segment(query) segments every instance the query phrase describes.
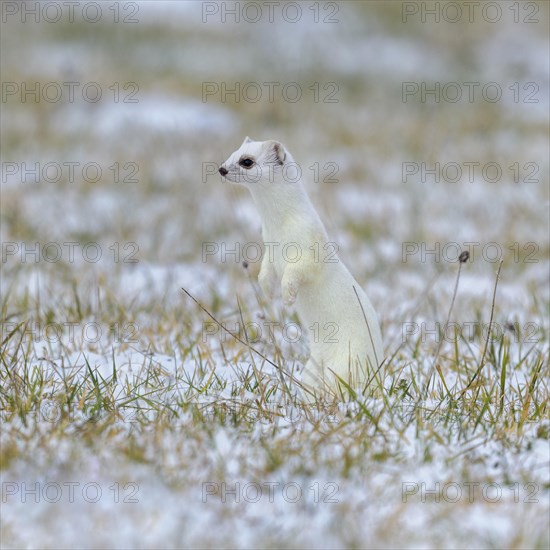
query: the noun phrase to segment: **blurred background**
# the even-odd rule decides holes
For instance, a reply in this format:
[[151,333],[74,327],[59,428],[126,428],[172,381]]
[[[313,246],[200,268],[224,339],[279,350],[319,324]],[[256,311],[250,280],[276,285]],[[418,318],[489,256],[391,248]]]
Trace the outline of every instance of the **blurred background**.
[[[435,326],[446,322],[462,251],[468,251],[451,320],[477,326],[474,344],[461,347],[454,363],[451,342],[445,342],[440,354],[449,384],[477,365],[486,336],[478,327],[488,324],[497,267],[503,261],[493,318],[512,342],[508,379],[512,406],[543,373],[522,360],[530,347],[542,362],[547,349],[549,290],[549,6],[547,2],[162,2],[8,2],[1,2],[1,268],[3,365],[1,397],[10,421],[3,423],[0,469],[6,480],[99,479],[107,495],[113,479],[138,481],[141,505],[114,509],[111,500],[57,508],[43,502],[34,507],[12,498],[3,515],[3,534],[16,543],[55,547],[81,545],[84,532],[92,546],[112,547],[112,531],[122,546],[187,545],[361,547],[367,539],[379,547],[463,547],[466,540],[495,547],[547,546],[547,504],[518,506],[511,490],[505,503],[410,508],[402,498],[401,480],[468,480],[547,483],[548,426],[526,423],[525,438],[495,421],[463,432],[458,444],[453,425],[412,423],[406,438],[400,427],[357,422],[329,430],[285,426],[265,438],[259,423],[198,422],[182,385],[197,372],[209,380],[251,360],[241,345],[228,341],[224,350],[200,337],[205,317],[180,291],[184,286],[223,321],[239,321],[238,300],[247,316],[259,314],[254,286],[242,265],[244,245],[261,241],[259,216],[246,189],[223,182],[216,169],[247,137],[282,141],[301,167],[305,185],[345,263],[366,290],[381,320],[387,355],[397,354],[387,373],[392,386],[406,386],[432,364],[439,341]],[[234,508],[200,503],[204,480],[270,479],[311,481],[311,477],[337,481],[341,498],[338,508],[288,506]],[[77,405],[77,422],[31,424],[24,413],[47,398]],[[103,339],[64,337],[61,344],[51,343],[40,329],[48,323],[103,326]],[[143,391],[141,425],[88,422],[93,414],[129,412]],[[29,344],[9,335],[19,323],[39,336]],[[70,366],[82,367],[85,378],[65,379]],[[165,412],[174,412],[184,430],[165,422]],[[242,387],[243,399],[256,400],[255,389]],[[94,371],[105,378],[101,392]],[[488,378],[501,372],[487,366]]]
[[[446,294],[450,289],[444,273],[455,277],[458,246],[476,252],[467,265],[467,292],[482,299],[492,286],[498,258],[504,256],[503,289],[511,284],[507,307],[512,316],[528,315],[534,294],[547,296],[548,220],[548,4],[534,2],[473,8],[461,3],[435,8],[426,2],[323,2],[310,5],[214,2],[126,2],[76,5],[73,12],[58,2],[35,9],[35,2],[9,2],[2,6],[2,242],[13,243],[3,250],[3,291],[34,292],[45,284],[41,299],[64,300],[66,285],[76,284],[90,300],[104,284],[122,301],[138,299],[153,303],[177,294],[182,282],[207,293],[231,276],[233,291],[248,292],[240,263],[215,255],[202,262],[203,242],[226,243],[228,249],[261,239],[259,219],[247,191],[224,184],[215,169],[248,135],[257,140],[276,139],[283,142],[303,169],[305,184],[344,260],[369,292],[385,324],[404,315],[401,305],[420,296],[436,273]],[[58,247],[25,256],[23,243],[60,243],[61,259],[55,262]],[[101,257],[96,263],[97,249],[84,249],[88,242],[99,244]],[[73,262],[66,242],[77,243]]]

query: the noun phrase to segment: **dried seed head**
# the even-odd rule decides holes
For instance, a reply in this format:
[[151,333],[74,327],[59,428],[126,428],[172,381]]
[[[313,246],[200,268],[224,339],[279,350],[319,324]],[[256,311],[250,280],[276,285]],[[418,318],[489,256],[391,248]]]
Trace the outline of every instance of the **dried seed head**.
[[469,258],[469,256],[470,256],[468,251],[464,251],[460,254],[459,258],[459,262],[461,263],[465,263]]

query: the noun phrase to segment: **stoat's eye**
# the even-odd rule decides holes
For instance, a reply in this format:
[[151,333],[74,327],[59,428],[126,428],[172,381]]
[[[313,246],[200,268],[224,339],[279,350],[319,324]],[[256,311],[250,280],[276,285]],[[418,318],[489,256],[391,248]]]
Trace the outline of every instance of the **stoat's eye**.
[[248,158],[244,158],[239,161],[239,165],[243,167],[248,169],[252,167],[254,165],[254,161],[252,159]]

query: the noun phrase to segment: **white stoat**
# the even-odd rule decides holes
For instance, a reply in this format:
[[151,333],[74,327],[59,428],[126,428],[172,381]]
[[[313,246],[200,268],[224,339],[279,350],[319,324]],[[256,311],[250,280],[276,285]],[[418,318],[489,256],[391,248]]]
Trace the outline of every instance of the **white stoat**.
[[258,278],[261,288],[267,296],[272,298],[274,285],[280,285],[285,306],[295,305],[303,328],[316,334],[310,338],[311,356],[304,368],[302,383],[317,394],[324,394],[327,390],[339,396],[344,386],[338,387],[338,376],[360,393],[384,358],[381,333],[377,316],[367,296],[343,263],[334,252],[336,246],[329,241],[326,231],[299,178],[299,169],[290,154],[282,144],[273,140],[257,142],[247,137],[242,144],[219,168],[219,173],[231,182],[244,185],[249,189],[261,216],[264,245],[269,245],[269,253],[264,253]]

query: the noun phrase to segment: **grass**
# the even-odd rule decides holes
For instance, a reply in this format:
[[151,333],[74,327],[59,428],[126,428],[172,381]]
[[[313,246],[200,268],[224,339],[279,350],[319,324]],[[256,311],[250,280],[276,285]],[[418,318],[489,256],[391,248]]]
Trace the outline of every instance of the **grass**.
[[[97,360],[90,362],[85,341],[82,347],[61,344],[41,347],[33,345],[33,335],[27,323],[14,324],[13,330],[4,335],[0,356],[2,389],[0,395],[4,421],[8,424],[16,417],[25,425],[40,416],[41,402],[54,403],[61,416],[52,426],[61,431],[69,427],[76,413],[99,434],[118,419],[131,415],[138,429],[152,426],[162,431],[165,417],[192,422],[206,405],[214,409],[213,423],[227,421],[224,411],[234,409],[228,419],[235,426],[248,431],[268,414],[282,419],[288,406],[301,411],[300,418],[312,420],[311,429],[316,430],[315,418],[319,411],[300,403],[286,383],[282,383],[276,371],[289,368],[281,359],[276,363],[269,359],[269,342],[261,342],[253,347],[268,351],[247,353],[247,342],[238,336],[218,345],[218,339],[205,343],[192,325],[180,327],[179,344],[169,371],[141,346],[111,341],[102,343],[102,361],[111,356],[109,369],[97,369]],[[509,333],[495,341],[478,332],[472,342],[461,336],[440,353],[441,341],[433,358],[435,370],[427,366],[420,337],[396,348],[367,391],[367,399],[357,396],[343,408],[327,404],[328,409],[336,414],[338,423],[364,425],[378,431],[381,419],[385,419],[388,441],[412,429],[418,434],[430,427],[433,441],[450,442],[449,424],[461,425],[461,435],[455,443],[464,443],[474,433],[503,434],[508,444],[520,444],[524,437],[531,435],[533,423],[545,434],[548,429],[548,350],[546,341],[540,341],[526,350],[514,343],[522,334]],[[44,310],[40,302],[30,304],[28,297],[16,307],[41,313],[33,321],[42,327],[62,319],[74,318],[74,309]],[[142,349],[133,355],[139,358],[129,373],[116,362],[131,348]],[[169,341],[174,327],[164,326],[162,317],[153,332],[159,341]],[[121,307],[107,299],[102,304],[106,324]],[[2,461],[4,467],[17,456],[9,446],[3,446]],[[15,307],[10,295],[2,305],[4,311]],[[381,399],[368,399],[375,389],[383,391]],[[223,372],[233,373],[230,380],[218,374],[215,365]],[[85,311],[88,316],[98,321],[97,312]],[[197,306],[194,315],[198,318],[205,313]],[[183,367],[190,362],[195,364],[192,371]],[[124,323],[126,317],[120,314],[118,323]],[[238,314],[245,325],[242,311]],[[157,354],[164,348],[159,344]],[[357,456],[358,463],[365,459]]]
[[[547,548],[549,499],[547,442],[549,435],[548,247],[546,204],[548,200],[547,123],[542,107],[545,79],[526,40],[525,54],[506,62],[508,38],[526,30],[505,24],[403,25],[399,5],[367,3],[339,3],[344,25],[317,33],[304,26],[264,27],[199,26],[183,28],[146,23],[132,27],[76,24],[2,28],[3,81],[98,81],[109,99],[111,82],[137,82],[140,100],[114,130],[102,131],[125,106],[117,104],[7,102],[2,105],[2,157],[6,162],[97,162],[104,174],[97,184],[63,174],[59,182],[2,182],[2,243],[79,242],[75,259],[50,262],[17,253],[2,259],[0,358],[0,475],[2,483],[1,546],[93,547],[314,547]],[[261,300],[252,267],[219,254],[204,260],[202,246],[212,242],[230,249],[260,239],[260,223],[248,194],[203,174],[204,162],[221,162],[247,136],[281,139],[310,177],[312,164],[336,163],[338,183],[307,182],[308,190],[345,262],[367,292],[380,316],[387,359],[363,394],[335,402],[301,403],[285,372],[298,372],[309,353],[305,337],[291,343],[277,327],[299,322],[295,313]],[[402,102],[401,84],[406,81],[500,81],[505,94],[511,81],[538,81],[540,105]],[[338,82],[338,104],[201,100],[203,81],[298,81],[306,92],[312,82]],[[504,171],[500,182],[402,179],[404,163],[498,162]],[[464,265],[419,253],[403,259],[403,244],[482,243]],[[22,498],[22,485],[79,482],[75,501]],[[166,97],[189,108],[168,130],[155,123],[155,109]],[[536,162],[539,183],[514,182],[508,166]],[[138,163],[137,183],[114,182],[109,166]],[[529,40],[547,36],[547,5],[540,4],[541,24],[528,27]],[[97,504],[83,500],[80,489],[87,483],[99,483],[104,494]],[[82,247],[97,241],[104,255],[96,264],[82,259]],[[277,321],[274,335],[245,333],[241,327]],[[501,246],[503,264],[482,257],[484,242]],[[384,70],[377,55],[407,51]],[[244,497],[246,483],[264,488],[261,500]],[[122,262],[128,242],[137,244],[136,264]],[[363,47],[357,66],[346,52]],[[455,337],[444,329],[451,322],[463,328]],[[124,502],[132,493],[132,482],[138,488],[137,503]],[[271,47],[250,49],[250,43],[260,39]],[[429,51],[435,54],[419,67],[413,65]],[[298,503],[290,498],[296,486],[303,492]],[[240,483],[239,501],[229,492]],[[118,262],[110,248],[119,242]]]
[[[152,469],[182,495],[207,480],[219,485],[210,500],[220,499],[219,482],[231,484],[244,477],[243,482],[260,484],[278,479],[300,480],[304,487],[331,480],[342,497],[343,488],[361,475],[375,482],[369,470],[379,465],[386,468],[419,469],[437,464],[446,471],[440,482],[498,484],[510,504],[518,491],[525,500],[529,482],[542,502],[550,487],[540,485],[540,472],[514,463],[514,457],[528,455],[531,445],[548,439],[548,346],[545,340],[524,351],[516,344],[512,333],[487,344],[480,332],[472,341],[459,340],[442,347],[434,375],[420,339],[405,343],[379,373],[381,397],[358,396],[345,403],[303,405],[281,381],[270,364],[268,342],[255,344],[267,354],[263,357],[248,353],[245,345],[230,339],[227,343],[203,343],[195,324],[179,326],[178,345],[166,366],[168,357],[141,350],[125,362],[125,352],[136,346],[117,343],[105,345],[101,357],[82,348],[77,356],[67,347],[43,348],[41,354],[30,342],[21,323],[3,338],[0,359],[0,399],[3,427],[0,467],[5,473],[23,461],[31,448],[55,460],[48,449],[52,442],[68,441],[70,447],[81,446],[102,457],[108,445],[110,460],[129,462],[128,479],[133,479],[131,463]],[[187,450],[179,454],[180,443],[206,457],[221,432],[249,442],[237,474],[213,456],[197,471]],[[385,497],[394,510],[383,521],[375,541],[403,540],[391,533],[391,524],[403,522],[410,510],[395,493],[393,498]],[[535,521],[529,532],[516,528],[514,547],[545,547],[544,525]],[[337,539],[350,547],[362,547],[364,534],[335,529]],[[171,341],[174,326],[166,322],[167,311],[152,330],[158,340]],[[337,514],[359,516],[351,495],[330,510]],[[415,534],[415,541],[434,543],[438,537]],[[236,512],[229,507],[219,521],[230,521]],[[487,458],[476,452],[490,443],[492,451]],[[69,318],[72,312],[58,308],[55,318]],[[273,545],[290,544],[284,534],[274,539]],[[118,305],[103,301],[103,311],[110,312]],[[229,536],[226,543],[239,545],[239,535]],[[508,456],[495,470],[490,462]],[[472,506],[489,506],[477,496]],[[31,310],[42,311],[41,303],[35,303]],[[203,313],[197,308],[192,316],[199,318]],[[177,445],[165,447],[166,438]],[[288,366],[279,359],[278,369]],[[404,490],[396,482],[393,491]],[[205,534],[195,540],[209,541]],[[219,544],[215,536],[209,544]],[[422,483],[421,473],[414,482]]]

